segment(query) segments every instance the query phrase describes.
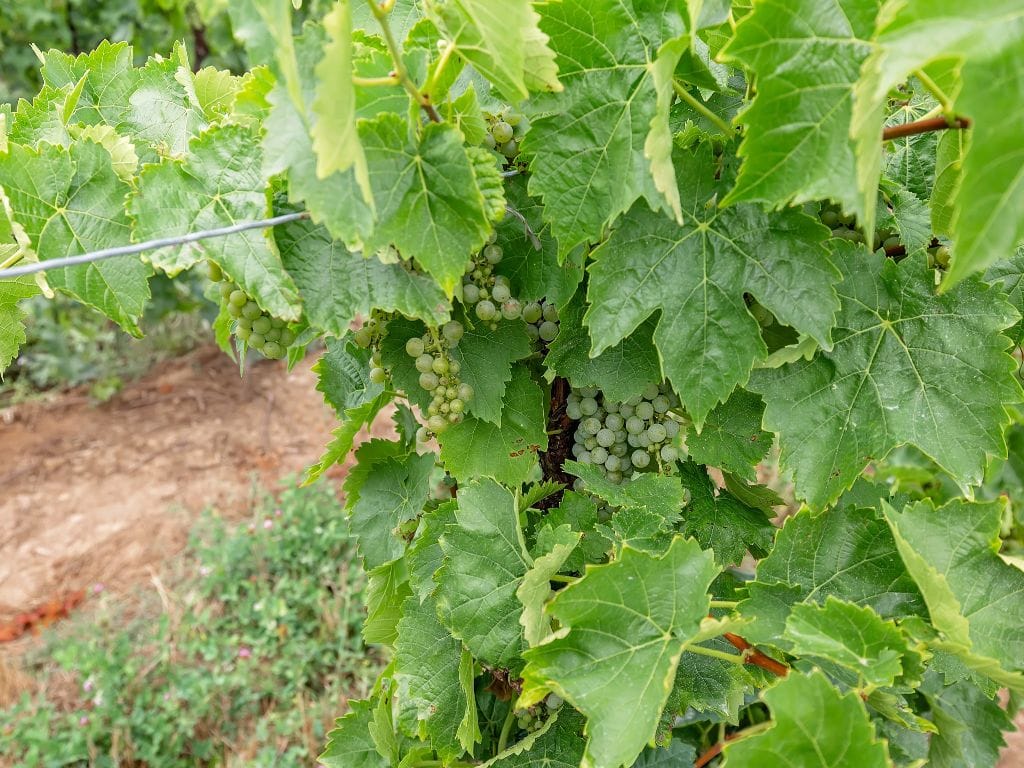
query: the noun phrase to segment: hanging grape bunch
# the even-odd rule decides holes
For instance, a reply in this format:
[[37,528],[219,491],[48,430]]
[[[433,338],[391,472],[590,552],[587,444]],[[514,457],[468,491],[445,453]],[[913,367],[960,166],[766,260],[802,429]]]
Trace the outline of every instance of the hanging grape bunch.
[[353,339],[356,345],[364,349],[371,349],[371,353],[369,377],[372,382],[383,385],[388,379],[388,374],[382,363],[380,346],[386,332],[389,315],[375,310],[361,327],[353,333]]
[[519,152],[519,145],[528,125],[523,115],[509,108],[505,108],[501,111],[493,114],[489,113],[485,115],[489,124],[489,130],[485,135],[483,144],[486,148],[497,151],[510,162],[514,161]]
[[283,358],[289,346],[293,344],[297,335],[288,328],[286,322],[263,311],[254,300],[227,278],[217,265],[210,262],[209,271],[211,280],[217,284],[223,310],[234,319],[232,332],[237,339],[248,347],[255,349],[265,357],[274,360]]
[[463,300],[467,307],[473,307],[476,316],[493,330],[497,329],[497,320],[502,319],[513,320],[521,317],[522,305],[518,299],[512,297],[508,279],[502,275],[494,274],[494,269],[503,259],[503,250],[492,235],[484,249],[469,260],[463,279]]
[[430,434],[439,434],[451,424],[462,422],[467,402],[474,396],[473,388],[460,380],[460,364],[450,353],[458,344],[464,334],[463,324],[453,320],[442,326],[439,334],[435,328],[420,337],[409,338],[405,347],[406,353],[414,359],[416,369],[419,373],[419,386],[433,396],[427,410],[427,425],[421,428],[417,436],[421,441],[426,440]]
[[567,399],[566,413],[569,418],[578,422],[572,452],[577,461],[598,467],[611,482],[618,483],[630,477],[633,471],[660,470],[672,465],[679,456],[675,443],[681,425],[671,411],[679,402],[669,387],[652,383],[647,386],[642,394],[620,403],[607,400],[596,388],[573,389]]
[[[842,213],[836,205],[824,204],[819,214],[820,221],[831,229],[833,237],[837,237],[860,243],[864,242],[863,234],[856,228],[856,219],[851,215]],[[874,250],[884,249],[887,255],[899,258],[904,255],[903,244],[897,231],[886,223],[881,223],[875,233],[872,246]],[[928,266],[932,268],[938,267],[944,269],[948,267],[950,262],[950,248],[934,239],[928,250]],[[893,221],[890,211],[889,222]]]
[[554,340],[559,335],[559,317],[557,309],[554,304],[542,300],[538,302],[531,302],[522,307],[522,317],[527,324],[526,329],[531,341],[535,342],[539,340],[545,344]]

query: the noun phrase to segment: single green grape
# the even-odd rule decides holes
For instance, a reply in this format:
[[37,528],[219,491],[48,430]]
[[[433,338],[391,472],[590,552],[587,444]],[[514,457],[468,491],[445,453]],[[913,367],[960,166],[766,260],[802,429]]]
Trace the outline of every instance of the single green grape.
[[461,322],[453,320],[448,322],[443,326],[442,331],[443,336],[452,344],[456,344],[461,340],[464,335],[464,327]]
[[242,315],[251,320],[255,320],[262,315],[262,311],[256,303],[252,301],[248,301],[242,308]]
[[559,331],[559,326],[554,322],[545,320],[540,326],[538,330],[539,337],[544,341],[547,342],[553,341],[558,335]]
[[533,324],[540,320],[542,316],[542,306],[537,302],[529,302],[522,308],[522,317],[525,322]]
[[514,132],[513,126],[504,121],[498,121],[493,124],[490,129],[490,133],[496,143],[500,145],[509,141],[513,138]]
[[369,377],[373,383],[381,384],[385,383],[387,376],[385,369],[379,367],[375,367],[370,370]]
[[427,373],[432,371],[434,358],[429,354],[424,353],[417,357],[414,364],[416,369],[421,373]]
[[425,346],[423,340],[417,337],[412,337],[406,342],[405,349],[406,353],[413,358],[417,358],[424,353]]
[[268,359],[280,359],[284,354],[284,349],[278,342],[272,341],[266,341],[261,351]]
[[252,330],[265,336],[271,330],[272,326],[270,318],[264,315],[262,315],[252,320]]

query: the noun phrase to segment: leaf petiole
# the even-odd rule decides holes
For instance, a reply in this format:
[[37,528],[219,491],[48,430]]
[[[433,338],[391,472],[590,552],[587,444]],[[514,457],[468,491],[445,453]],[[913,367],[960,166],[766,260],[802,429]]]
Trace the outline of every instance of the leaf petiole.
[[735,654],[695,645],[686,647],[686,651],[714,658],[738,665],[743,666],[746,662],[746,657],[742,654]]
[[727,135],[731,135],[733,131],[732,127],[719,116],[712,111],[698,99],[691,94],[677,81],[673,79],[673,87],[677,96],[718,127]]

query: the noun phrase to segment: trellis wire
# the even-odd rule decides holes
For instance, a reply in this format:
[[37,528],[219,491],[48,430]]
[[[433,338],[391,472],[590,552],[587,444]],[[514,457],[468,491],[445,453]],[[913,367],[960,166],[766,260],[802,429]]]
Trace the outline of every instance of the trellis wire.
[[309,217],[307,212],[297,212],[260,220],[241,222],[230,226],[195,232],[179,236],[155,239],[134,244],[103,249],[83,254],[31,263],[0,270],[0,279],[24,276],[48,270],[91,263],[115,257],[136,254],[165,247],[179,246],[202,240],[226,236],[254,229],[268,228]]

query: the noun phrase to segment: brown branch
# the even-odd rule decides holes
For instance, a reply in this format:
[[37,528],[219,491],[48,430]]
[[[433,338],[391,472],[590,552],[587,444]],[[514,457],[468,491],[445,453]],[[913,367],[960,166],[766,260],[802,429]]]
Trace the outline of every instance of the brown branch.
[[694,768],[702,768],[721,753],[726,742],[739,738],[743,732],[738,732],[732,734],[726,735],[724,741],[718,742],[714,744],[701,754],[694,764]]
[[[573,423],[566,413],[566,404],[570,389],[569,381],[558,376],[551,384],[551,398],[547,426],[549,436],[548,449],[538,455],[544,479],[559,482],[567,487],[571,487],[575,479],[566,473],[562,467],[564,461],[571,455],[573,428]],[[563,493],[558,492],[539,502],[536,507],[546,509],[559,505]]]
[[884,128],[882,136],[883,142],[903,137],[925,133],[950,129],[968,129],[971,125],[971,121],[964,117],[958,117],[951,121],[942,116],[920,120]]
[[726,633],[722,636],[736,648],[744,653],[745,663],[760,667],[780,677],[785,677],[789,671],[789,667],[761,652],[741,637],[731,633]]

